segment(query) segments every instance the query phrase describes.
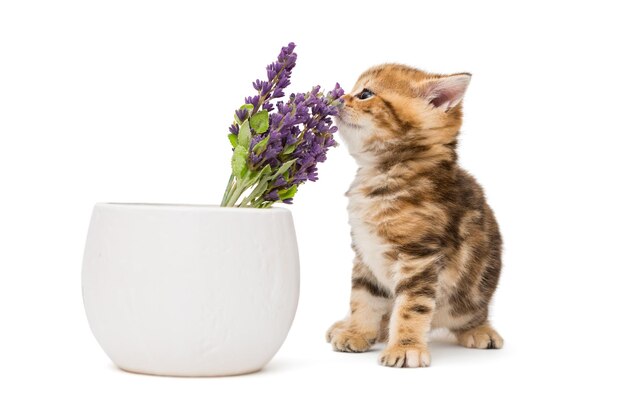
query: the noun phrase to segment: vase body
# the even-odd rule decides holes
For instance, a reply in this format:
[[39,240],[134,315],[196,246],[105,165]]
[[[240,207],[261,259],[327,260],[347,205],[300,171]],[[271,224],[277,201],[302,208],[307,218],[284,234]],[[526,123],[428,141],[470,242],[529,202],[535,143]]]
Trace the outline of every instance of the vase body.
[[283,208],[260,209],[226,208],[212,206],[100,203],[94,206],[84,253],[82,273],[83,300],[90,327],[99,344],[117,366],[131,372],[177,376],[215,376],[248,373],[261,369],[276,353],[284,341],[294,318],[299,294],[299,267],[297,243],[291,213]]

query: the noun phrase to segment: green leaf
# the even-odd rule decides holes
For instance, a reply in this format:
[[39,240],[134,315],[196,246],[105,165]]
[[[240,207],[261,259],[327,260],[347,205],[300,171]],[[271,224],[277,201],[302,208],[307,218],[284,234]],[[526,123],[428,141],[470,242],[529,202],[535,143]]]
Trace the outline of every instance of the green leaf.
[[235,148],[231,161],[232,171],[235,176],[239,179],[243,178],[246,173],[247,169],[247,159],[248,153],[246,148],[238,144]]
[[271,177],[272,181],[278,177],[278,176],[283,174],[287,172],[287,171],[297,160],[298,159],[293,159],[282,164],[275,174]]
[[297,185],[292,185],[291,187],[285,190],[279,190],[278,194],[281,200],[284,200],[289,198],[293,198],[297,191]]
[[266,182],[269,181],[269,177],[264,177],[271,171],[271,167],[268,163],[259,171],[249,171],[246,180],[246,184],[248,188],[258,182],[260,183],[264,181]]
[[246,109],[250,111],[252,111],[254,108],[255,107],[251,104],[245,104],[241,106],[240,109]]
[[268,164],[263,167],[261,171],[257,172],[254,182],[267,182],[271,179],[270,178],[266,176],[271,172],[271,166]]
[[230,133],[229,135],[228,133],[228,138],[232,146],[235,147],[237,146],[237,141],[238,139],[236,134]]
[[269,136],[266,136],[266,137],[257,143],[253,148],[253,152],[258,155],[263,152],[267,148],[267,144],[269,139]]
[[238,139],[238,144],[246,149],[248,149],[250,144],[251,134],[250,126],[248,120],[246,120],[241,126],[239,130]]
[[263,168],[260,172],[259,176],[262,177],[265,175],[269,174],[269,173],[271,170],[271,166],[268,164],[263,167]]
[[269,127],[269,114],[267,110],[262,110],[253,115],[250,119],[250,126],[257,134],[261,134],[267,131]]
[[265,167],[260,171],[251,171],[249,172],[246,180],[247,182],[247,186],[251,186],[258,182],[259,182],[259,180],[266,171],[265,172]]
[[290,145],[289,145],[286,147],[284,149],[282,153],[284,155],[288,155],[295,151],[297,145],[295,143]]

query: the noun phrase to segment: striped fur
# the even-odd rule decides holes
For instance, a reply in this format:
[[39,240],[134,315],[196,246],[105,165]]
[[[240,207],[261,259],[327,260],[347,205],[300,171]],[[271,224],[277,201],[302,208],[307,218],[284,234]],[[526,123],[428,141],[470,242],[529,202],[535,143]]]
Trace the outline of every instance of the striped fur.
[[399,367],[421,367],[431,364],[427,344],[427,333],[432,327],[450,328],[463,346],[478,348],[501,348],[503,340],[487,321],[489,304],[498,282],[501,265],[501,239],[495,218],[478,183],[457,164],[456,143],[462,120],[461,100],[470,78],[469,74],[433,75],[402,65],[387,64],[370,69],[361,75],[352,91],[344,97],[346,104],[337,118],[340,133],[359,166],[356,177],[347,193],[354,254],[350,316],[330,327],[326,337],[335,350],[355,352],[368,350],[376,340],[387,340],[387,346],[380,356],[380,364]]

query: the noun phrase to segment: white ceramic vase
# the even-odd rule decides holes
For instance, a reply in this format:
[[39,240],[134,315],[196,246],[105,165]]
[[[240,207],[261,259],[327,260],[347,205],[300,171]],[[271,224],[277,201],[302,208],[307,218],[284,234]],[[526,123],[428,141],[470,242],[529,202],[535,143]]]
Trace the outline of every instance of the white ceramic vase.
[[85,249],[82,273],[83,301],[92,332],[106,353],[117,366],[128,371],[151,374],[179,376],[215,376],[248,373],[261,369],[273,357],[284,341],[294,318],[299,294],[299,265],[297,245],[291,213],[283,208],[257,209],[186,205],[101,203],[94,206]]

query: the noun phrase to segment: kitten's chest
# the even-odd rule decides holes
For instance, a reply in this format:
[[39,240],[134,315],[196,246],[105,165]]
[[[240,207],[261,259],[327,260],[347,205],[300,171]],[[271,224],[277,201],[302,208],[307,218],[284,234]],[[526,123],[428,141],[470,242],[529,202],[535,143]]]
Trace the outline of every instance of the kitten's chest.
[[372,200],[358,191],[358,187],[353,186],[348,193],[349,202],[348,206],[349,218],[349,222],[351,226],[353,244],[360,255],[363,262],[372,272],[380,283],[389,289],[393,289],[393,285],[389,259],[385,257],[385,253],[391,250],[391,246],[376,232],[379,225],[376,221],[378,210],[380,210]]

